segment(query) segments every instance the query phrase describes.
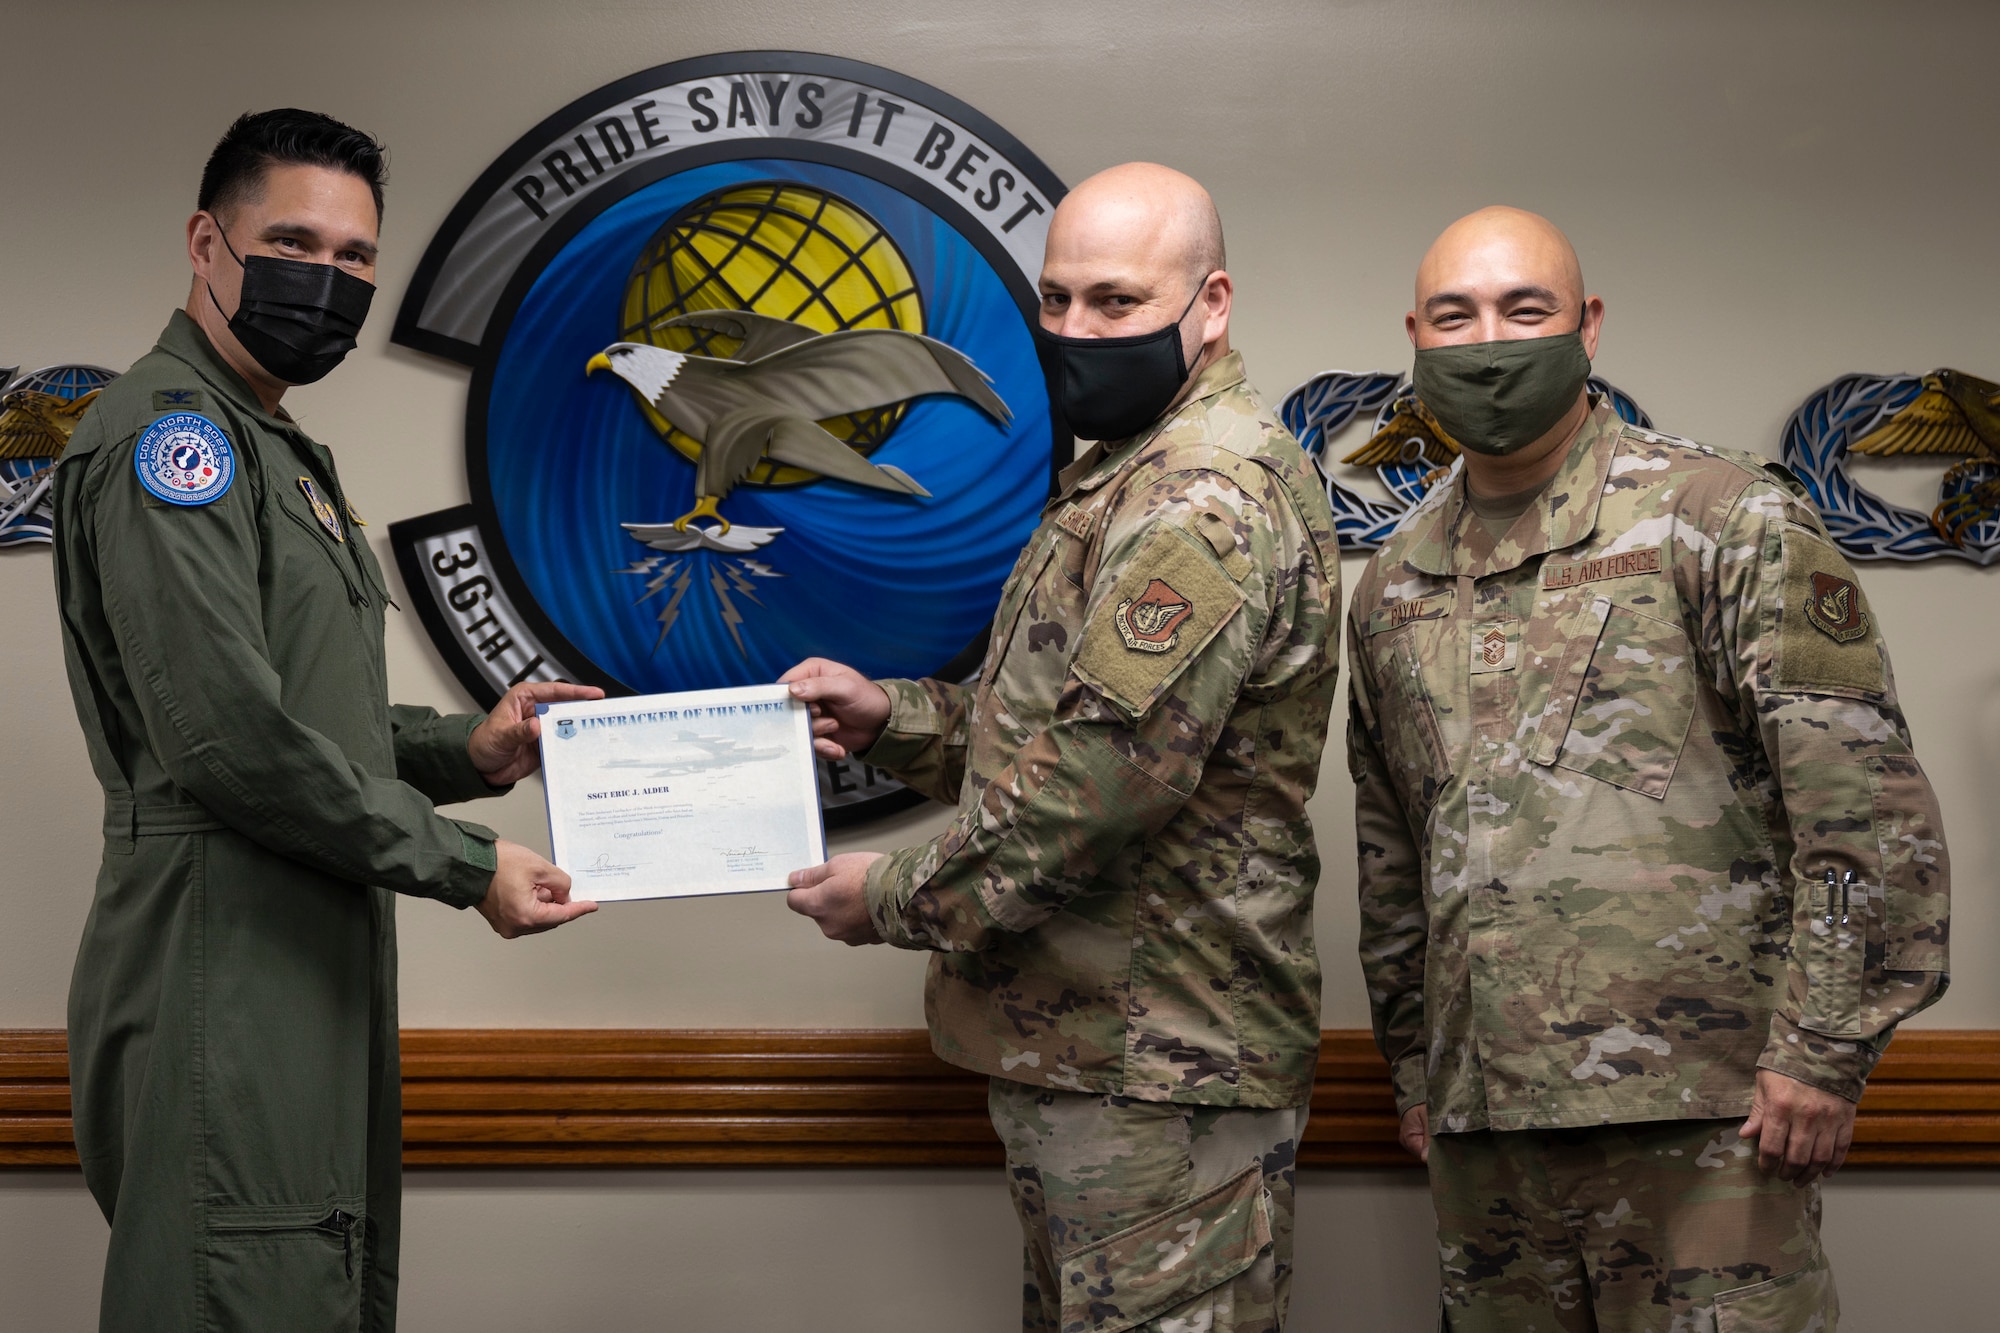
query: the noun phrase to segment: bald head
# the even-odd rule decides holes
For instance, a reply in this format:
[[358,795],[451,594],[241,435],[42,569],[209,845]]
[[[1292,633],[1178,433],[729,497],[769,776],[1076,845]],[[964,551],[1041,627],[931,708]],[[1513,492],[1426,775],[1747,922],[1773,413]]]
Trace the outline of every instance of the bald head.
[[1050,226],[1048,253],[1074,255],[1087,253],[1131,259],[1162,260],[1186,273],[1189,288],[1210,272],[1226,267],[1220,218],[1207,190],[1186,174],[1158,164],[1137,162],[1113,167],[1089,177],[1071,191],[1057,207]]
[[1515,208],[1494,205],[1471,213],[1448,226],[1426,253],[1417,272],[1414,309],[1406,318],[1407,329],[1417,347],[1541,337],[1582,329],[1593,356],[1602,304],[1585,293],[1578,257],[1568,238],[1545,217]]
[[1227,323],[1233,286],[1228,278],[1220,217],[1208,192],[1187,174],[1154,163],[1129,163],[1094,174],[1070,191],[1052,214],[1041,281],[1043,328],[1069,337],[1110,337],[1143,334],[1184,319],[1184,349],[1190,367],[1226,352]]

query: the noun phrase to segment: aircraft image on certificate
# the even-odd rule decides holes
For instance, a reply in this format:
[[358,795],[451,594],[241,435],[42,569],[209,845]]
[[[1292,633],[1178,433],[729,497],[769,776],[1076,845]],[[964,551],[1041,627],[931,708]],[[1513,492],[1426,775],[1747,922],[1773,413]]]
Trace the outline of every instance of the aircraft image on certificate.
[[571,875],[573,896],[600,901],[782,890],[790,872],[820,863],[826,856],[807,708],[782,685],[770,685],[542,705],[540,738],[554,862]]

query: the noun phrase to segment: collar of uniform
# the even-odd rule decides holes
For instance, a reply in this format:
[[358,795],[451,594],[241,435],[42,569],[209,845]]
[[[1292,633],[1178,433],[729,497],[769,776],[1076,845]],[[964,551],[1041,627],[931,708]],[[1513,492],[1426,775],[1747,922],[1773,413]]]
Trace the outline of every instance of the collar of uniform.
[[1566,459],[1532,507],[1497,544],[1471,516],[1464,467],[1460,467],[1438,515],[1434,529],[1445,539],[1425,544],[1412,556],[1415,566],[1429,574],[1483,576],[1512,570],[1535,556],[1573,546],[1591,535],[1623,424],[1605,398],[1598,395],[1570,447]]
[[176,309],[156,343],[157,348],[189,365],[219,395],[236,407],[263,420],[276,430],[299,433],[299,427],[281,408],[275,413],[266,411],[252,388],[218,353],[204,331],[183,309]]
[[1153,425],[1124,442],[1099,442],[1059,474],[1058,500],[1076,493],[1095,490],[1118,471],[1131,456],[1166,430],[1192,415],[1197,405],[1243,383],[1246,378],[1240,353],[1233,351],[1206,366],[1190,380]]

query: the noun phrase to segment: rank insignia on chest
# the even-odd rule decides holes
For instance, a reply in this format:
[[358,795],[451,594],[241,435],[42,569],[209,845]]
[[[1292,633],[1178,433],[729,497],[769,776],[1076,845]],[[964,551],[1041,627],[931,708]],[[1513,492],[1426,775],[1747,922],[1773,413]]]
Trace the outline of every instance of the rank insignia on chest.
[[1812,572],[1810,593],[1805,606],[1805,616],[1810,623],[1836,641],[1844,643],[1860,638],[1868,632],[1868,615],[1861,607],[1860,593],[1852,581],[1822,572]]
[[323,497],[315,483],[310,477],[298,477],[298,485],[319,523],[339,542],[344,542],[344,529],[337,511],[332,503]]
[[1516,665],[1518,653],[1518,629],[1513,622],[1474,626],[1470,646],[1470,672],[1477,674],[1511,670]]
[[1134,651],[1161,653],[1170,651],[1176,646],[1179,629],[1193,612],[1193,604],[1162,580],[1154,579],[1137,599],[1121,599],[1115,614],[1115,622],[1126,647]]

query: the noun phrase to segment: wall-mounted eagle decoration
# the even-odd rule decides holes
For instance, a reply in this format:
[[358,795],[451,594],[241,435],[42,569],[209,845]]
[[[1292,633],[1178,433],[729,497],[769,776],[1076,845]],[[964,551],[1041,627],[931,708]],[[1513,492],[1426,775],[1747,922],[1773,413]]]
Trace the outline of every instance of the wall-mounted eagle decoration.
[[683,533],[696,518],[715,518],[725,534],[732,525],[718,513],[717,504],[766,459],[854,485],[924,497],[931,493],[902,469],[872,462],[817,423],[938,393],[965,398],[1003,427],[1013,415],[982,372],[963,354],[936,339],[893,328],[861,328],[825,333],[794,322],[743,311],[696,311],[664,322],[663,327],[704,328],[742,341],[731,358],[704,356],[641,343],[617,342],[590,359],[587,371],[610,370],[677,429],[699,443],[695,508],[673,521],[672,530]]
[[[2000,385],[1955,369],[1942,368],[1923,375],[1846,374],[1811,394],[1786,423],[1782,459],[1807,487],[1834,541],[1852,558],[1906,560],[1952,558],[1987,566],[2000,562]],[[1853,455],[1884,459],[1958,458],[1939,478],[1937,503],[1928,513],[1889,502],[1862,486],[1848,467]]]
[[0,546],[50,542],[53,522],[52,491],[55,469],[79,421],[95,401],[98,390],[116,376],[116,372],[90,365],[53,365],[21,376],[12,368],[0,369]]

